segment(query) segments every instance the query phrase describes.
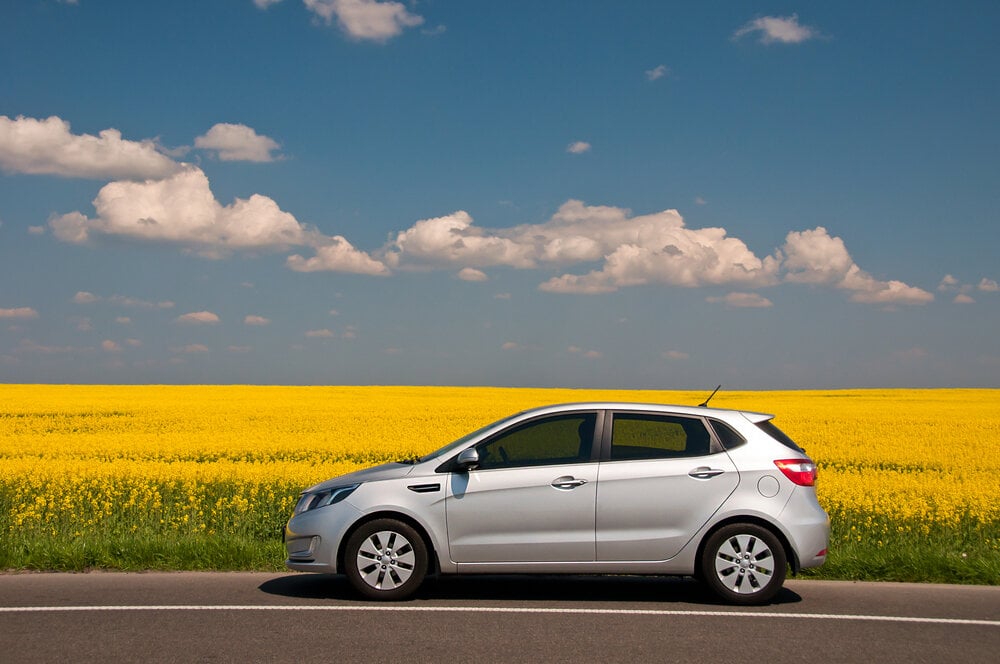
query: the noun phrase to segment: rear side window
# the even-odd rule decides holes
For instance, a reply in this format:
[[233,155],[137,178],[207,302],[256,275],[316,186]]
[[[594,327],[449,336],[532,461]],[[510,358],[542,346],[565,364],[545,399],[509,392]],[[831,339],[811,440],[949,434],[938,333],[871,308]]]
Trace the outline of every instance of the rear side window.
[[800,447],[787,435],[778,428],[771,420],[757,423],[757,426],[775,440],[795,451],[804,453],[804,450]]
[[649,414],[620,414],[616,413],[613,420],[611,452],[611,460],[629,460],[671,458],[702,456],[710,453],[710,436],[702,421],[697,419]]
[[728,450],[732,450],[746,443],[746,440],[732,428],[720,421],[716,420],[710,420],[711,424],[724,449]]

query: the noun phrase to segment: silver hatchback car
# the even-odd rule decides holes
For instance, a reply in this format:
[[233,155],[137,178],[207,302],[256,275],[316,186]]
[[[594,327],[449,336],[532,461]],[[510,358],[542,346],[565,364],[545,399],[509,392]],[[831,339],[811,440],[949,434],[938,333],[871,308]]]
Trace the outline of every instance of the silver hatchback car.
[[767,603],[781,588],[787,571],[823,565],[827,554],[830,520],[815,498],[816,464],[771,422],[772,415],[712,408],[629,403],[597,402],[549,406],[525,411],[489,425],[419,459],[391,463],[334,478],[303,491],[285,531],[286,566],[294,570],[344,574],[360,595],[377,600],[400,600],[413,594],[428,574],[506,573],[692,575],[701,578],[720,598],[735,604]]

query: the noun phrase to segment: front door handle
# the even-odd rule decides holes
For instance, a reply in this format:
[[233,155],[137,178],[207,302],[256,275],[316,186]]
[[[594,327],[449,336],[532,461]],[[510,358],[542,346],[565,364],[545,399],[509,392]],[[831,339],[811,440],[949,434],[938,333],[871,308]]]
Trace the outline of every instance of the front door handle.
[[552,481],[551,486],[558,489],[571,489],[588,483],[586,479],[577,479],[571,476],[562,476]]
[[698,479],[709,479],[724,474],[725,471],[721,469],[715,469],[707,467],[699,467],[692,470],[688,474],[692,477]]

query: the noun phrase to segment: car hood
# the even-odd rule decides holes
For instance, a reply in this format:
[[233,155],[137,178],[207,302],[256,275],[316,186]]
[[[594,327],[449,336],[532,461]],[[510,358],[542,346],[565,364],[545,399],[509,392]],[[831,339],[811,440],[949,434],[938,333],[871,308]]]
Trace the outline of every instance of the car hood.
[[342,475],[335,477],[306,489],[306,492],[312,492],[328,488],[364,482],[401,478],[411,473],[414,467],[413,463],[392,462]]

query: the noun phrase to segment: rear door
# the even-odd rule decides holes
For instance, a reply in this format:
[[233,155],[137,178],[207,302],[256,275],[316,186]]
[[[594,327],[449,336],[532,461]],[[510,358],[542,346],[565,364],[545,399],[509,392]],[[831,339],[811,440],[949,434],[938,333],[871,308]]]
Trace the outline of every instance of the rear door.
[[674,557],[720,507],[736,488],[740,479],[736,468],[728,456],[713,439],[706,422],[700,418],[651,413],[613,412],[609,442],[599,469],[596,520],[596,556],[598,561],[659,561]]

